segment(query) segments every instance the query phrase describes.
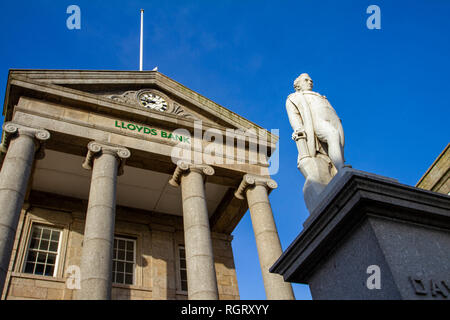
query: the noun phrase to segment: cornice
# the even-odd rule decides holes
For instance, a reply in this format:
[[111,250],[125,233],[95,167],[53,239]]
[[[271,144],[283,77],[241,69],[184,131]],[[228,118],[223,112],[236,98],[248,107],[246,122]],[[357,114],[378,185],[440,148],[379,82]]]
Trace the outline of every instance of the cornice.
[[[175,128],[183,128],[193,131],[195,120],[187,118],[181,118],[174,114],[145,109],[108,98],[94,94],[47,83],[41,83],[25,78],[16,79],[11,79],[10,84],[47,95],[52,95],[56,97],[71,100],[74,104],[87,106],[88,108],[98,112],[99,107],[105,109],[105,111],[119,113],[128,119],[135,119],[140,116],[142,122],[156,122],[160,124]],[[202,122],[202,130],[215,129],[222,131],[225,137],[227,128],[210,122]],[[268,147],[275,150],[275,142],[269,140],[270,136],[267,136]],[[235,136],[241,136],[237,134]]]
[[47,86],[50,88],[57,88],[72,90],[67,92],[76,92],[81,95],[85,94],[86,97],[95,97],[101,100],[101,97],[85,92],[64,87],[62,85],[126,85],[150,85],[154,84],[168,91],[182,99],[187,101],[207,113],[230,124],[230,127],[248,129],[265,130],[269,141],[273,141],[274,145],[278,140],[278,136],[272,134],[268,131],[222,106],[184,86],[172,79],[156,71],[96,71],[74,70],[41,70],[11,69],[9,75],[7,89],[7,94],[5,97],[4,116],[9,105],[8,100],[10,85],[19,85],[14,80]]

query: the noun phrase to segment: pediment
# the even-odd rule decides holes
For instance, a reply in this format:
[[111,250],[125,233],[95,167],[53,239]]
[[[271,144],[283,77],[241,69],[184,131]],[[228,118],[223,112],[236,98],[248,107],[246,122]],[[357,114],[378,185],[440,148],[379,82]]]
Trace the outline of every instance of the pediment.
[[[91,101],[109,101],[144,110],[150,114],[160,115],[165,114],[192,122],[199,120],[217,127],[245,130],[254,129],[257,135],[263,130],[271,143],[275,144],[278,138],[257,125],[168,77],[156,71],[78,71],[56,70],[10,70],[3,114],[8,118],[7,111],[12,109],[16,103],[12,88],[23,88],[38,91],[39,85],[50,89],[57,94],[58,88],[67,95],[79,94]],[[166,102],[166,107],[162,109],[153,108],[142,105],[141,97],[146,94],[156,94]],[[47,98],[48,94],[44,91],[39,97]]]

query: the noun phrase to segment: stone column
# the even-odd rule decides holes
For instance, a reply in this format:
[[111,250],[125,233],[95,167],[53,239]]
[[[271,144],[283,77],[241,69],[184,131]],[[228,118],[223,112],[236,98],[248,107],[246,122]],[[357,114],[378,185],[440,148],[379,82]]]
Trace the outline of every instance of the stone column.
[[210,228],[205,195],[204,181],[206,176],[215,174],[212,167],[204,165],[194,165],[183,162],[179,162],[172,179],[168,182],[173,186],[177,186],[181,185],[181,189],[183,206],[183,217],[186,257],[188,288],[188,299],[193,300],[218,300],[218,289],[214,261]]
[[274,180],[258,176],[247,174],[244,178],[235,194],[236,197],[242,200],[247,198],[249,208],[260,262],[267,300],[291,300],[295,299],[291,284],[283,281],[282,276],[270,273],[269,269],[277,260],[282,254],[282,249],[269,200],[268,195],[268,190],[277,188],[277,184]]
[[10,122],[3,124],[4,134],[4,138],[1,148],[7,151],[0,174],[0,280],[0,292],[2,291],[4,284],[9,264],[19,218],[23,204],[33,164],[35,158],[43,158],[43,148],[40,143],[50,138],[50,133],[46,130],[31,128]]
[[123,168],[125,160],[131,155],[128,149],[118,146],[95,142],[88,143],[88,153],[82,168],[88,169],[92,169],[92,174],[88,205],[85,224],[85,228],[80,268],[81,272],[81,287],[76,298],[84,300],[107,300],[111,299],[113,253],[116,199],[116,188],[117,176],[123,173]]

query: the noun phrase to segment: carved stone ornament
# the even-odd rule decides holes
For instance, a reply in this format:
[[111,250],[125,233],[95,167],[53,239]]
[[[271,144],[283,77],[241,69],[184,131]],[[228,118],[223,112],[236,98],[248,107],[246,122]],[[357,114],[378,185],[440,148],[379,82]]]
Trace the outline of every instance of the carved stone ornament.
[[205,165],[192,164],[187,162],[182,161],[178,161],[177,166],[171,179],[169,182],[169,184],[175,187],[179,187],[181,181],[181,177],[183,173],[190,171],[195,171],[199,172],[205,177],[214,175],[215,171],[214,170],[211,166]]
[[121,146],[113,145],[108,144],[94,141],[91,141],[88,145],[88,152],[85,160],[82,166],[84,169],[91,170],[93,166],[94,158],[102,154],[103,153],[107,153],[112,154],[116,157],[118,161],[120,161],[118,168],[118,175],[123,175],[123,169],[125,164],[125,160],[131,156],[131,152],[128,149]]
[[235,193],[236,198],[240,199],[241,200],[245,199],[245,192],[247,188],[258,185],[263,185],[269,191],[278,187],[277,182],[272,179],[260,176],[249,174],[245,174],[247,175],[244,175],[243,179],[236,192]]
[[3,126],[4,133],[3,140],[0,146],[0,152],[6,153],[9,146],[11,140],[15,137],[22,135],[27,135],[33,138],[35,143],[36,149],[36,160],[43,159],[45,155],[44,150],[44,146],[45,142],[50,138],[50,134],[47,130],[38,128],[34,128],[25,126],[11,122],[5,122]]
[[154,110],[171,114],[175,114],[175,115],[193,120],[201,120],[197,118],[197,117],[190,113],[185,111],[183,107],[176,103],[170,100],[169,98],[155,90],[149,89],[144,89],[136,91],[127,91],[121,94],[106,95],[106,97],[121,103],[131,104],[131,105],[152,110]]

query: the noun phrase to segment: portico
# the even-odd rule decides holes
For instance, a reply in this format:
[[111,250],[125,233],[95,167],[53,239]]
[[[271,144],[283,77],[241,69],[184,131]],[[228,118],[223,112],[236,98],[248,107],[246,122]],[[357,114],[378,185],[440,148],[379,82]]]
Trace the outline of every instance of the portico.
[[[48,298],[57,283],[61,299],[111,299],[127,297],[140,299],[239,299],[231,245],[231,233],[246,211],[250,208],[266,291],[268,299],[293,299],[292,288],[278,276],[269,274],[268,269],[282,253],[267,193],[277,185],[268,174],[268,157],[274,149],[277,138],[259,127],[157,72],[33,71],[11,71],[4,113],[5,117],[2,145],[5,154],[0,175],[0,207],[5,208],[0,218],[1,237],[0,242],[0,285],[3,289],[3,298],[20,297],[19,282],[40,283],[42,290],[32,290],[35,297]],[[195,136],[194,131],[201,120],[203,133],[209,130],[226,135],[226,129],[264,131],[264,137],[257,141],[270,151],[254,164],[237,159],[239,153],[249,156],[261,149],[251,150],[248,136],[238,133],[234,139],[247,141],[243,148],[237,142],[232,145],[233,152],[213,155],[223,160],[210,163],[194,161],[203,157],[209,142]],[[34,226],[42,226],[61,231],[55,263],[49,263],[50,248],[46,250],[47,260],[40,262],[42,251],[31,261]],[[81,280],[79,289],[68,289],[65,283],[69,266],[79,266]],[[157,95],[167,103],[163,109],[139,103],[140,94],[148,92]],[[173,147],[192,153],[191,161],[174,161]],[[41,264],[54,268],[52,277],[38,271]],[[120,239],[127,243],[122,250]],[[34,264],[33,274],[28,270]]]

